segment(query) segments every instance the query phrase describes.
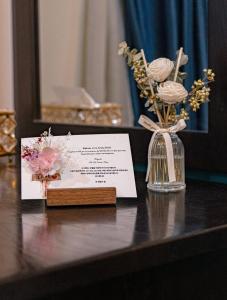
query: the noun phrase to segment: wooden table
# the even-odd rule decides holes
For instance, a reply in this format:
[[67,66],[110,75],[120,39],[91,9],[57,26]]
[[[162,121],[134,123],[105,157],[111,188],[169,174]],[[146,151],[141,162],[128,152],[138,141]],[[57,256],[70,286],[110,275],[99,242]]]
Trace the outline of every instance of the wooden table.
[[188,299],[227,299],[226,277],[227,265],[227,186],[193,181],[187,183],[186,192],[168,194],[148,193],[144,181],[144,173],[137,173],[138,199],[119,199],[116,206],[61,208],[46,209],[44,204],[41,200],[21,201],[18,185],[19,180],[15,169],[0,165],[0,299],[127,299]]

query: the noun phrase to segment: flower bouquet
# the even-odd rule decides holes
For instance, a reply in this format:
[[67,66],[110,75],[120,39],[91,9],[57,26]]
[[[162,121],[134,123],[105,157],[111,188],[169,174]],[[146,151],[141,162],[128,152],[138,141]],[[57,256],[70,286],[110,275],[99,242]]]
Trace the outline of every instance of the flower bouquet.
[[49,132],[45,131],[40,137],[34,139],[34,141],[31,146],[22,146],[21,152],[21,156],[23,160],[26,165],[26,168],[32,173],[31,180],[34,181],[41,181],[42,192],[43,198],[46,198],[48,185],[49,181],[61,180],[61,174],[64,168],[65,154],[64,148],[58,144],[52,138],[51,131],[49,128]]
[[178,49],[176,60],[172,61],[167,58],[159,58],[154,60],[148,64],[143,50],[139,51],[135,49],[130,50],[126,42],[121,42],[119,46],[118,54],[124,56],[127,60],[128,65],[133,71],[135,80],[140,91],[140,98],[146,98],[145,107],[157,116],[158,122],[156,123],[146,116],[142,114],[138,122],[147,129],[153,132],[148,151],[148,164],[146,180],[150,189],[165,192],[181,190],[185,188],[184,167],[184,147],[176,132],[183,130],[186,126],[185,120],[189,120],[189,110],[196,112],[204,103],[208,102],[210,90],[209,83],[213,81],[215,75],[211,69],[203,69],[204,76],[203,79],[199,79],[194,82],[189,93],[182,84],[187,74],[179,71],[179,68],[188,63],[188,56],[184,54],[183,48]]

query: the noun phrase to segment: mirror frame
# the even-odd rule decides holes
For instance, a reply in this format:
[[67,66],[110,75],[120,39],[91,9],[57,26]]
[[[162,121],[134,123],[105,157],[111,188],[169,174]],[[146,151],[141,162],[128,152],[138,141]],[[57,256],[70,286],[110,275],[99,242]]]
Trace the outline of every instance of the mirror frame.
[[[111,127],[64,124],[53,124],[40,121],[39,58],[38,17],[38,0],[12,0],[13,16],[14,80],[14,98],[17,124],[16,135],[18,139],[22,137],[37,136],[42,132],[51,126],[55,135],[61,135],[66,134],[69,130],[73,134],[114,133],[129,133],[134,164],[147,164],[147,151],[151,133],[144,129],[140,128],[116,127]],[[205,170],[215,172],[227,172],[227,130],[225,130],[224,125],[227,120],[227,12],[227,1],[223,0],[208,0],[208,7],[209,11],[208,16],[208,47],[209,67],[213,68],[216,74],[216,81],[212,88],[211,102],[209,104],[209,118],[208,122],[209,132],[193,131],[188,131],[180,132],[179,135],[185,145],[186,159],[186,169]]]

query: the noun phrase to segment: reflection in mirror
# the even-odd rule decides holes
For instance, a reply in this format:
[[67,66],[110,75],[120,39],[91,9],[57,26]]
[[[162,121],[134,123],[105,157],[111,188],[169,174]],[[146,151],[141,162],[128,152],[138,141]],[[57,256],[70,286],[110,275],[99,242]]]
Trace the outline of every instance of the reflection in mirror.
[[97,0],[93,1],[87,0],[39,0],[40,45],[41,89],[41,101],[43,108],[44,117],[56,121],[66,121],[74,123],[91,124],[116,125],[121,125],[124,118],[124,124],[132,125],[132,111],[129,93],[129,89],[126,66],[117,54],[117,46],[120,40],[124,39],[122,10],[120,1],[115,1]]
[[[189,74],[185,84],[188,90],[195,79],[200,79],[203,68],[207,67],[207,0],[191,1],[173,1],[145,0],[141,1],[135,0],[115,1],[97,0],[39,0],[40,83],[41,93],[42,118],[47,121],[65,123],[117,126],[129,126],[136,125],[140,114],[147,110],[144,106],[145,100],[140,98],[131,72],[128,73],[124,60],[116,54],[119,41],[126,40],[132,48],[144,49],[149,62],[160,57],[167,57],[174,60],[176,55],[176,50],[183,46],[190,59],[185,71]],[[208,108],[205,104],[199,113],[191,115],[187,128],[199,130],[208,130]]]

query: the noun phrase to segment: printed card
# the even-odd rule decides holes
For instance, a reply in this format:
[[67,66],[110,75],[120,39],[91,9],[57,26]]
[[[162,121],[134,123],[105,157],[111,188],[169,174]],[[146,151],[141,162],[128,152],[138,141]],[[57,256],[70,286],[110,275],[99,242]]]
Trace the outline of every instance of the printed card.
[[78,188],[101,187],[116,187],[117,193],[117,197],[137,197],[133,166],[129,138],[128,134],[104,134],[82,135],[53,136],[47,133],[38,138],[25,138],[21,139],[22,152],[21,183],[22,199],[43,199],[46,197],[45,192],[46,188]]

